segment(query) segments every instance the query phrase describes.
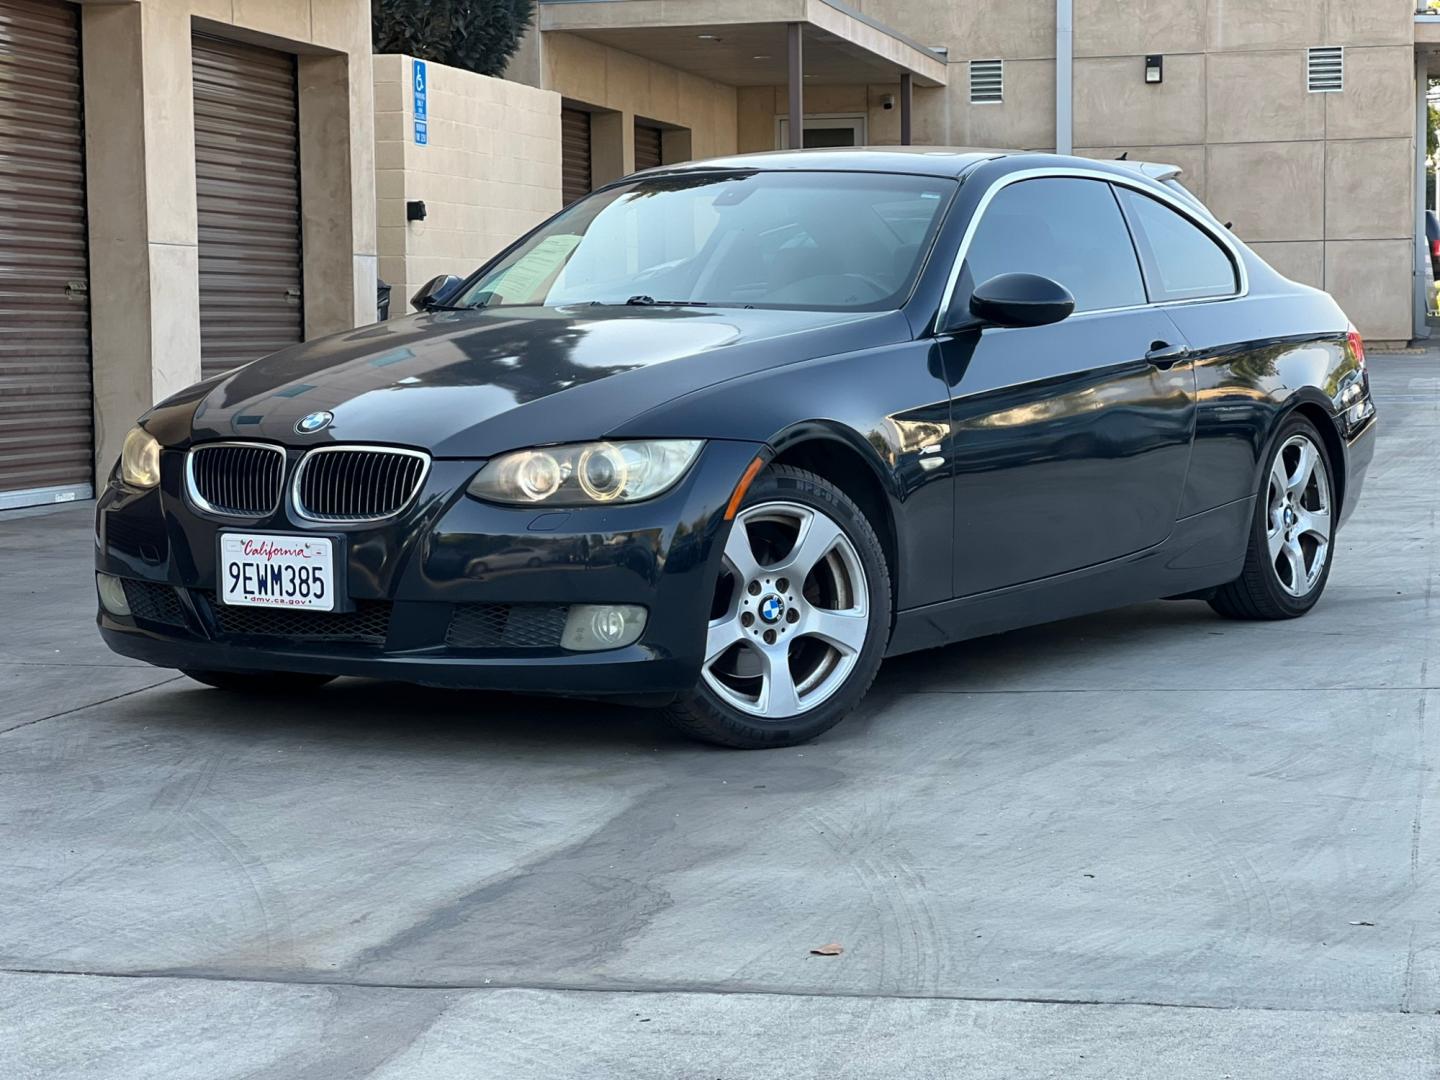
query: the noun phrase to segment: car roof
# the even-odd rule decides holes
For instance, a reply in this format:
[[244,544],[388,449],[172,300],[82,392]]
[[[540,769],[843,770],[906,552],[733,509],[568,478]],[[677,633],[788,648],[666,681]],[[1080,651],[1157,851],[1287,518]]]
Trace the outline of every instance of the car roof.
[[959,177],[981,163],[998,159],[1010,159],[1016,167],[1074,165],[1089,168],[1116,169],[1123,173],[1138,174],[1156,182],[1177,178],[1183,172],[1178,166],[1153,162],[1105,160],[1057,155],[1051,153],[962,147],[904,146],[866,146],[765,152],[726,156],[662,166],[639,175],[707,170],[756,169],[767,171],[842,171],[894,173],[950,177]]

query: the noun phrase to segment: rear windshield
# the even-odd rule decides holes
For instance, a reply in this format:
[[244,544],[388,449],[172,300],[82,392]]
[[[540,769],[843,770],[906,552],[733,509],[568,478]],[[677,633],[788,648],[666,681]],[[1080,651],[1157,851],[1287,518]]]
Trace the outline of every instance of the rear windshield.
[[467,288],[456,304],[476,307],[645,303],[839,310],[882,310],[901,306],[912,287],[957,184],[945,178],[865,173],[744,171],[720,173],[688,173],[639,179],[589,196],[561,213]]

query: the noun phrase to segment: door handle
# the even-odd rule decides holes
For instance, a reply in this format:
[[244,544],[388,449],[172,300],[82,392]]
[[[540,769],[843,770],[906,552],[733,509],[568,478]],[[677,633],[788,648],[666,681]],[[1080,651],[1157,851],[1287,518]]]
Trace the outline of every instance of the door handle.
[[1163,370],[1168,369],[1189,356],[1190,351],[1185,345],[1172,345],[1162,341],[1155,341],[1145,357],[1146,361],[1152,365]]

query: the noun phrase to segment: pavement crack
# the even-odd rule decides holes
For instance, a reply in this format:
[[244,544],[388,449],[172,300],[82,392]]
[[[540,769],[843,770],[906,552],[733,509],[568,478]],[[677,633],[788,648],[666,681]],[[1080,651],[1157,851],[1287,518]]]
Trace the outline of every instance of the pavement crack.
[[0,967],[0,976],[69,977],[143,981],[169,980],[284,987],[321,987],[342,989],[444,993],[506,991],[587,994],[733,996],[901,1001],[909,1000],[1115,1008],[1147,1008],[1219,1012],[1326,1013],[1352,1012],[1385,1014],[1389,1009],[1340,1010],[1260,1003],[1181,1002],[1133,998],[1067,997],[1060,996],[915,992],[833,988],[782,988],[733,983],[699,984],[672,984],[661,982],[571,982],[538,980],[428,981],[363,980],[307,973],[278,976],[173,970],[118,971]]
[[0,730],[0,735],[8,734],[50,720],[59,718],[145,692],[181,680],[185,676],[178,675],[147,686],[127,691],[81,705],[29,720]]

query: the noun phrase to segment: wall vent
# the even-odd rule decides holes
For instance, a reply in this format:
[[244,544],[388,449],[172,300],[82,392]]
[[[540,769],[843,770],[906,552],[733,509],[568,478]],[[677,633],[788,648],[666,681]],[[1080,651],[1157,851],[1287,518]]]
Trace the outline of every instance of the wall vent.
[[1003,103],[1004,60],[994,60],[971,60],[970,65],[970,99],[972,104]]
[[1316,47],[1308,50],[1308,90],[1313,93],[1325,93],[1340,92],[1344,90],[1344,48],[1338,47]]

